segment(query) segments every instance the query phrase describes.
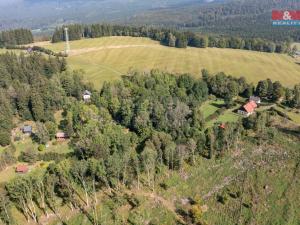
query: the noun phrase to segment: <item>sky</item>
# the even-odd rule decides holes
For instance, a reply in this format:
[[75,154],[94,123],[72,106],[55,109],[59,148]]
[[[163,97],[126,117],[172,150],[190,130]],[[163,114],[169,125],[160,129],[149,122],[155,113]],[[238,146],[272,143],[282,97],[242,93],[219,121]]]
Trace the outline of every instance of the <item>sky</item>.
[[13,5],[14,4],[23,2],[23,0],[0,0],[0,6],[4,6]]

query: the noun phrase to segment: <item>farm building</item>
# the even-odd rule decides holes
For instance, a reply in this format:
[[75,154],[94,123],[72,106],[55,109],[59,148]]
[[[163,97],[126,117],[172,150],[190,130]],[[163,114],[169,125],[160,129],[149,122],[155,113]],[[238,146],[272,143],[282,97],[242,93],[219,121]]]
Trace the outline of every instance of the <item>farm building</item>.
[[90,101],[91,97],[91,92],[87,90],[85,90],[83,94],[83,100],[86,102]]
[[32,126],[26,125],[24,125],[22,129],[21,129],[24,134],[31,134],[32,132]]
[[251,96],[249,99],[249,101],[253,101],[257,104],[260,104],[261,102],[261,98],[257,96]]
[[56,139],[60,141],[63,141],[69,138],[67,134],[63,132],[58,132],[56,135]]
[[257,104],[253,101],[249,101],[248,103],[244,105],[241,109],[238,110],[238,113],[247,117],[253,114],[254,113],[256,108],[257,108]]
[[23,173],[24,174],[28,172],[29,170],[28,166],[24,165],[19,165],[17,166],[15,171],[17,172],[15,173]]

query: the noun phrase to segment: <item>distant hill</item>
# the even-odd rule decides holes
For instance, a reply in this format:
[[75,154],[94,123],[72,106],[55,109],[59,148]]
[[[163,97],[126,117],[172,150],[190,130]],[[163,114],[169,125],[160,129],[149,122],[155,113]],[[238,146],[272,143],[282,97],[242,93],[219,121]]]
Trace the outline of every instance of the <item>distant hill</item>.
[[271,9],[300,9],[300,2],[295,0],[151,0],[153,1],[145,0],[1,0],[0,6],[0,30],[13,28],[22,27],[52,32],[55,27],[63,24],[78,23],[86,23],[107,22],[112,23],[142,25],[146,24],[160,26],[169,26],[198,31],[228,35],[235,35],[245,37],[260,37],[270,39],[280,40],[290,38],[299,41],[300,37],[300,31],[298,28],[282,27],[272,27],[271,22]]
[[[61,24],[78,22],[81,23],[85,23],[109,21],[111,22],[128,20],[132,15],[136,15],[145,11],[154,10],[171,7],[178,7],[183,5],[181,4],[190,4],[200,1],[192,0],[154,0],[150,1],[146,0],[0,0],[0,30],[19,27],[23,27],[35,29],[47,29]],[[203,0],[205,3],[207,0]]]
[[281,27],[272,27],[271,22],[271,13],[272,9],[300,9],[300,1],[292,0],[230,0],[232,1],[218,2],[214,2],[210,4],[193,3],[187,4],[183,7],[175,7],[150,11],[141,15],[136,16],[130,20],[131,23],[165,25],[174,26],[203,31],[215,33],[235,35],[251,37],[261,37],[271,39],[286,39],[288,36],[298,40],[300,39],[300,32],[299,28]]

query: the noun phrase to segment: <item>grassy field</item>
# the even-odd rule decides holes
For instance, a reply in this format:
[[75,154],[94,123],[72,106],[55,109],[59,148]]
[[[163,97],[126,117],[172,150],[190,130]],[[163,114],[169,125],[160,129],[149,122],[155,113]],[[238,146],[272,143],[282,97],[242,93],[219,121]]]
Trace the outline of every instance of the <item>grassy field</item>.
[[[0,47],[0,54],[1,54],[8,52],[12,52],[19,53],[22,51],[20,50],[15,50],[1,49]],[[25,51],[24,50],[24,52],[25,52]]]
[[[273,54],[241,50],[212,48],[200,49],[195,48],[179,49],[163,46],[156,42],[146,38],[120,37],[104,37],[105,38],[79,40],[71,42],[71,47],[72,51],[68,59],[69,64],[72,69],[82,69],[86,72],[85,79],[94,83],[96,87],[100,87],[103,82],[119,79],[121,75],[126,73],[130,70],[148,71],[152,69],[158,69],[175,73],[189,73],[196,77],[199,77],[202,69],[205,68],[214,73],[223,71],[234,76],[245,76],[249,82],[256,82],[259,80],[268,78],[281,81],[284,85],[292,86],[296,83],[300,82],[300,67],[295,63],[295,59],[283,54]],[[42,46],[55,51],[64,51],[64,43],[60,43],[52,44],[43,42]]]
[[224,101],[222,100],[218,100],[214,101],[211,101],[213,102],[209,101],[205,102],[201,107],[201,109],[203,113],[203,116],[206,120],[206,118],[214,113],[220,108],[224,105]]

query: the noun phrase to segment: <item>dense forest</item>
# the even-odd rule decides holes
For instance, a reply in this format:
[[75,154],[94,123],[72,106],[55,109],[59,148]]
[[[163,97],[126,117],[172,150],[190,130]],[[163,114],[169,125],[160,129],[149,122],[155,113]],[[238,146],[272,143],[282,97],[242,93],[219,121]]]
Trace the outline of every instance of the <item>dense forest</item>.
[[33,36],[30,30],[26,29],[17,29],[13,30],[5,31],[0,32],[0,48],[8,46],[22,45],[25,44],[33,43],[34,41]]
[[249,0],[247,1],[229,1],[212,3],[204,5],[200,3],[192,2],[182,6],[153,10],[142,14],[130,19],[130,23],[141,25],[173,26],[180,28],[195,30],[217,34],[229,35],[230,36],[239,36],[243,38],[262,38],[275,41],[292,40],[299,41],[300,33],[299,29],[296,27],[273,27],[271,21],[271,10],[276,9],[298,9],[300,5],[299,1],[283,0]]
[[45,122],[54,120],[53,113],[57,110],[63,107],[66,102],[66,97],[71,96],[79,98],[84,87],[79,74],[60,73],[66,70],[66,62],[64,58],[52,57],[46,57],[37,53],[32,53],[29,55],[22,54],[18,56],[12,53],[0,54],[0,104],[1,108],[0,117],[0,145],[4,146],[10,143],[11,130],[14,126],[13,121],[13,117],[17,116],[25,120],[31,120]]
[[[274,129],[269,127],[270,119],[274,112],[264,111],[243,119],[220,126],[219,122],[208,128],[200,107],[208,99],[216,96],[224,99],[225,103],[224,108],[233,106],[236,96],[248,97],[255,93],[266,101],[273,102],[279,101],[292,107],[300,108],[300,84],[293,89],[284,88],[279,82],[261,81],[255,86],[246,82],[244,78],[234,78],[223,73],[212,75],[206,70],[202,71],[202,79],[195,79],[186,74],[177,76],[155,70],[147,74],[134,72],[122,77],[120,81],[113,83],[105,83],[100,91],[94,90],[91,85],[84,84],[77,72],[67,72],[65,59],[51,56],[47,58],[41,54],[33,53],[28,56],[7,53],[0,56],[1,79],[0,102],[1,106],[0,121],[0,144],[4,146],[10,144],[10,132],[14,125],[11,120],[16,116],[24,120],[33,120],[37,122],[36,142],[46,144],[53,136],[53,113],[59,109],[64,109],[62,128],[71,139],[70,147],[75,151],[70,155],[44,154],[42,160],[53,162],[44,170],[39,170],[6,183],[4,190],[0,188],[0,219],[7,224],[14,224],[14,218],[11,211],[12,204],[29,220],[39,223],[42,215],[48,216],[51,211],[57,214],[62,204],[82,211],[94,225],[99,223],[96,211],[98,202],[96,192],[103,190],[113,193],[123,187],[148,188],[154,192],[156,178],[163,169],[170,171],[180,171],[184,164],[195,165],[197,157],[220,158],[231,149],[238,147],[238,143],[245,138],[246,130],[253,130],[258,141],[274,138]],[[23,152],[19,158],[15,159],[13,146],[0,154],[1,165],[6,165],[18,161],[33,163],[40,159],[33,151]],[[92,91],[91,103],[79,101],[85,88]],[[201,209],[196,207],[191,212],[191,220],[201,223]],[[85,210],[90,207],[91,211]]]
[[[172,47],[185,48],[188,46],[202,48],[210,47],[225,48],[241,49],[257,51],[268,52],[286,53],[290,51],[290,42],[275,42],[263,39],[231,37],[223,36],[217,36],[213,35],[211,36],[203,35],[192,32],[182,32],[170,29],[163,28],[141,27],[128,26],[99,24],[87,25],[74,24],[68,26],[69,32],[69,40],[78,40],[82,38],[94,38],[108,36],[123,36],[144,37],[148,37],[154,40],[159,41],[164,45]],[[65,40],[64,33],[64,26],[56,29],[53,35],[52,40],[53,43]]]

